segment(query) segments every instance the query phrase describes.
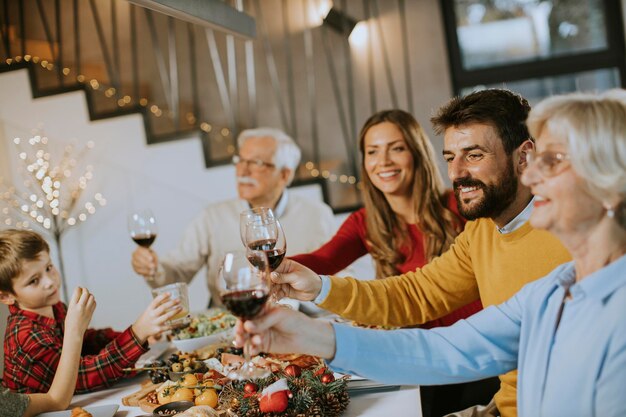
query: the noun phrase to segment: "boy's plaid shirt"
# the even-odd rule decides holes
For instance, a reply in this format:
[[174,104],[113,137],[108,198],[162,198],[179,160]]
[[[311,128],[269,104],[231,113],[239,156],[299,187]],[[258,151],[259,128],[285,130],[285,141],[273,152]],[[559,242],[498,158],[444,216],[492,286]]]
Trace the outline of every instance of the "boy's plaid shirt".
[[[5,357],[4,364],[3,385],[13,391],[25,393],[47,392],[52,382],[60,359],[63,340],[64,323],[67,309],[64,303],[60,302],[53,306],[54,319],[49,318],[11,306],[5,336],[4,345]],[[108,387],[120,378],[134,375],[122,371],[123,368],[131,367],[141,355],[148,350],[146,345],[139,344],[130,327],[121,333],[108,329],[98,330],[88,329],[85,334],[76,388],[76,393],[82,393]]]

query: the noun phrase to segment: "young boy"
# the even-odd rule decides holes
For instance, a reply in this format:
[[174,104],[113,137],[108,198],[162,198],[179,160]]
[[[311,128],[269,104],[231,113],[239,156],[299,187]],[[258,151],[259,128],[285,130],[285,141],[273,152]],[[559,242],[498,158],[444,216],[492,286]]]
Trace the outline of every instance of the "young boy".
[[[12,391],[30,393],[48,391],[58,365],[64,330],[63,323],[66,316],[66,306],[60,301],[59,294],[60,281],[58,272],[50,261],[48,245],[40,235],[31,231],[5,230],[0,233],[0,301],[10,307],[4,345],[5,355],[3,385]],[[169,329],[165,322],[180,312],[179,300],[170,300],[169,294],[163,294],[153,300],[138,320],[121,333],[108,329],[98,330],[88,329],[85,333],[76,388],[76,393],[83,393],[110,386],[120,378],[132,375],[124,372],[123,368],[132,367],[136,360],[148,350],[147,339]]]
[[76,288],[68,307],[65,322],[65,330],[62,353],[57,371],[49,391],[44,394],[23,394],[13,393],[4,388],[0,388],[0,417],[31,417],[43,412],[62,410],[68,407],[72,398],[77,377],[81,352],[83,337],[91,318],[96,305],[94,298],[86,289]]

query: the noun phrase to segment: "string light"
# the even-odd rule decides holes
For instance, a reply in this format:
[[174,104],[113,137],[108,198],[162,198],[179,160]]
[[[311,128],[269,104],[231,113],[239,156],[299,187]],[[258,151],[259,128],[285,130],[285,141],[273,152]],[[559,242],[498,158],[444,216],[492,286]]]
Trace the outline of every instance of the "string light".
[[0,210],[4,225],[27,229],[33,222],[48,231],[58,238],[71,226],[76,224],[76,218],[83,222],[96,212],[96,206],[106,206],[106,200],[99,191],[93,197],[93,201],[87,200],[82,208],[77,204],[83,200],[84,191],[93,177],[93,166],[87,164],[78,175],[74,171],[79,170],[78,161],[84,159],[85,153],[96,147],[93,141],[87,142],[83,149],[76,153],[74,147],[70,145],[66,146],[58,162],[53,162],[51,153],[48,149],[48,138],[42,134],[35,134],[26,140],[17,137],[12,140],[17,150],[23,180],[21,192],[0,178]]
[[[313,161],[308,161],[304,164],[309,176],[314,178],[321,177],[330,182],[334,183],[338,182],[344,184],[357,185],[357,188],[362,189],[362,184],[356,180],[356,177],[346,174],[317,169]],[[113,87],[105,87],[97,78],[91,78],[88,83],[92,90],[100,92],[104,94],[106,98],[115,99],[119,108],[130,104],[134,101],[133,97],[125,94],[122,98],[116,99],[116,89]],[[27,62],[39,63],[45,69],[52,71],[54,68],[54,63],[36,56],[26,54],[23,56],[16,56],[12,58],[7,58],[6,63],[10,65],[15,61],[17,63],[23,60]],[[200,129],[205,133],[209,133],[214,130],[214,126],[206,121],[198,121],[196,117],[192,112],[188,112],[185,117],[188,124],[193,125],[199,124]],[[164,109],[160,108],[157,104],[151,103],[147,98],[143,97],[136,101],[140,106],[148,108],[154,117],[161,118],[164,113]],[[230,129],[223,127],[219,129],[220,134],[212,137],[218,142],[222,142],[224,138],[228,138],[230,134]],[[82,74],[76,74],[76,81],[82,84],[86,82],[86,77]],[[61,72],[67,76],[74,71],[70,68],[64,67]],[[234,154],[235,150],[235,146],[229,145],[226,150],[230,154]],[[172,116],[171,111],[165,109],[166,115]]]

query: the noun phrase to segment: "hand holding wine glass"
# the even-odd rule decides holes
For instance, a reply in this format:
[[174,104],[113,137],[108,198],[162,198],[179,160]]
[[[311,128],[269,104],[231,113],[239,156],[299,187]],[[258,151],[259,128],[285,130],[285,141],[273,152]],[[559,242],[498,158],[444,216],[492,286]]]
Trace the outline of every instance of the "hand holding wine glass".
[[[251,320],[259,315],[268,299],[269,295],[269,269],[267,257],[264,251],[247,250],[239,252],[230,252],[225,255],[220,270],[220,295],[223,303],[227,309],[242,321]],[[247,339],[243,345],[244,363],[240,370],[231,372],[228,377],[239,379],[252,379],[266,377],[270,374],[269,370],[256,367],[250,360],[250,347]]]
[[156,238],[158,229],[157,228],[156,218],[150,210],[140,210],[129,215],[128,220],[128,229],[131,237],[139,246],[134,252],[132,258],[132,265],[135,272],[148,278],[153,278],[156,271],[156,266],[158,261],[155,253],[150,248]]

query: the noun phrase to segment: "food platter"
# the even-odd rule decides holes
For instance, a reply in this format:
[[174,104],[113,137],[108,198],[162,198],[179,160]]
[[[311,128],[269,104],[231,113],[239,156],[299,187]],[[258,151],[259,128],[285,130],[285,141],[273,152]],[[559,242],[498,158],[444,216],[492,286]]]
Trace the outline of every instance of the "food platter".
[[179,352],[192,352],[217,343],[224,342],[233,339],[233,328],[228,328],[210,335],[197,337],[186,339],[172,339],[171,342]]
[[[230,370],[238,368],[243,361],[240,350],[224,344],[216,344],[191,353],[176,352],[157,364],[179,369],[182,361],[191,372],[177,372],[176,378],[169,378],[173,375],[170,368],[165,373],[162,366],[150,373],[154,382],[146,381],[141,390],[123,399],[125,405],[140,407],[145,412],[152,413],[156,407],[174,401],[191,401],[198,405],[208,405],[220,411],[233,410],[242,417],[258,415],[259,412],[270,412],[277,417],[297,415],[316,415],[329,400],[332,411],[323,415],[338,416],[346,409],[349,398],[346,388],[348,377],[335,377],[326,367],[321,359],[312,356],[295,354],[285,355],[261,355],[253,358],[254,365],[266,368],[272,372],[269,377],[253,381],[229,380]],[[282,386],[278,392],[289,392],[289,396],[282,401],[276,400],[278,386]],[[164,382],[155,383],[155,372],[159,372],[159,378],[167,376]],[[310,408],[314,414],[307,413]]]
[[177,350],[184,352],[192,352],[207,346],[232,339],[232,329],[236,322],[236,317],[225,310],[218,308],[211,308],[211,309],[193,316],[190,323],[187,327],[174,331],[172,341]]

